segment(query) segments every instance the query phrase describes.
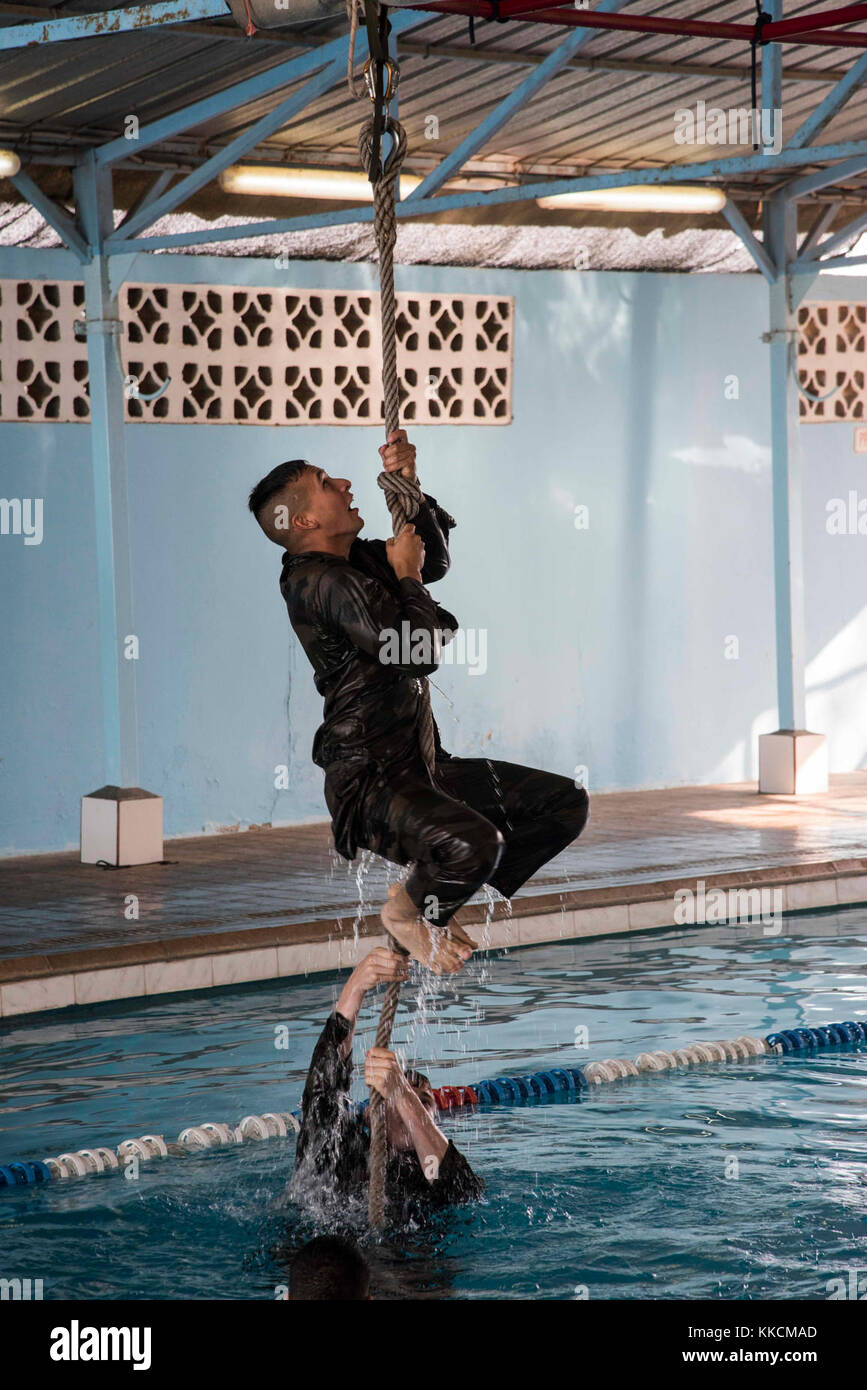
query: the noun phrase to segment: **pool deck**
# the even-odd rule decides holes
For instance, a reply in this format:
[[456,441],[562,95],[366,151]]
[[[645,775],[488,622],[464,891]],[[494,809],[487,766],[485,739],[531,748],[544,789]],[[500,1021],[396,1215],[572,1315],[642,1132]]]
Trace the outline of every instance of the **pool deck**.
[[[168,840],[163,864],[111,870],[79,864],[77,852],[0,859],[0,1016],[322,972],[353,965],[361,953],[384,941],[376,909],[385,894],[386,866],[380,861],[348,865],[334,853],[327,824],[318,824]],[[677,890],[717,889],[780,889],[776,904],[786,913],[867,903],[867,771],[832,777],[828,794],[797,797],[759,795],[754,783],[591,795],[591,820],[582,838],[538,874],[511,903],[472,901],[457,918],[465,927],[483,929],[482,946],[489,950],[684,925],[675,916]]]

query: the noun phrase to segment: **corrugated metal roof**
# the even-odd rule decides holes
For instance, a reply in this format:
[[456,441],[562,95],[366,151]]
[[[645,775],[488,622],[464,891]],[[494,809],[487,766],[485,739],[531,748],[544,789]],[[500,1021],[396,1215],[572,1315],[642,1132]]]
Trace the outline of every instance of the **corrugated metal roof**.
[[[489,142],[473,163],[522,172],[658,165],[750,152],[746,147],[698,147],[674,143],[674,111],[701,101],[721,107],[750,107],[749,46],[737,41],[596,31],[583,46],[577,64],[563,70]],[[222,38],[218,24],[180,26],[38,46],[0,54],[0,139],[51,154],[118,136],[128,113],[149,121],[281,62],[294,51],[292,34],[247,39],[229,22]],[[476,44],[470,48],[465,19],[435,17],[412,33],[402,53],[401,116],[411,141],[409,167],[426,167],[453,148],[519,82],[533,60],[553,50],[564,36],[562,29],[540,24],[475,22]],[[315,103],[256,153],[289,157],[293,163],[357,165],[355,139],[361,109],[341,84]],[[786,45],[783,65],[816,74],[784,82],[783,131],[787,139],[829,89],[828,74],[845,72],[859,57],[857,50]],[[187,166],[274,107],[288,88],[148,151],[149,163],[176,157]],[[641,0],[630,12],[752,23],[756,11],[749,0],[731,0],[713,7],[712,17],[704,0]],[[823,132],[822,143],[861,138],[867,116],[867,91],[862,87]],[[609,70],[583,66],[587,61],[669,65],[674,72]],[[342,32],[344,24],[306,26],[305,42],[317,42]],[[63,14],[91,12],[112,6],[77,0]],[[425,139],[425,119],[434,114],[439,121],[439,141]],[[718,74],[676,71],[682,63],[722,69]],[[764,184],[780,175],[770,172],[740,180],[740,184]],[[515,54],[520,63],[486,62],[490,54]],[[787,11],[794,14],[815,9],[815,0],[804,0]],[[437,54],[443,46],[466,48],[462,58]]]

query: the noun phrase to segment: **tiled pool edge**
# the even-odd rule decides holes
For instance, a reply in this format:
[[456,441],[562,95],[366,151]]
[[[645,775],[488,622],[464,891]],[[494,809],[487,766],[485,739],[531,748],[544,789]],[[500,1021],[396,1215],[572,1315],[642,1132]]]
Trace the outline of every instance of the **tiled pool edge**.
[[[172,993],[327,972],[355,965],[359,954],[385,942],[375,915],[363,919],[358,946],[350,934],[334,933],[335,920],[158,941],[0,960],[0,1019],[115,1000],[155,997]],[[676,891],[695,888],[699,879],[676,879],[516,899],[511,916],[499,909],[479,950],[496,950],[682,926],[674,919]],[[796,864],[738,873],[708,874],[703,880],[707,890],[734,888],[746,893],[753,889],[781,890],[781,912],[790,915],[826,908],[867,904],[867,858],[818,864]],[[474,929],[484,921],[484,908],[466,909],[460,921]]]

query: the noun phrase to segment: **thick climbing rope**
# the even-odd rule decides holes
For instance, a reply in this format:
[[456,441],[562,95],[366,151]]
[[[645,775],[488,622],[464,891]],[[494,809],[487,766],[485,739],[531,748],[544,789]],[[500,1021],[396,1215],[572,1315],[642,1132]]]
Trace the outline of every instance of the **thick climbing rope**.
[[[383,396],[386,441],[400,425],[400,392],[397,362],[396,302],[394,279],[394,252],[397,230],[395,210],[396,185],[407,149],[406,131],[388,110],[388,92],[382,93],[383,59],[381,52],[375,86],[370,93],[375,105],[374,113],[361,127],[357,141],[361,163],[373,185],[374,229],[379,261]],[[386,1221],[387,1136],[384,1097],[375,1090],[370,1101],[369,1220],[373,1229],[381,1229]],[[398,536],[407,523],[416,515],[424,497],[417,481],[385,470],[377,477],[391,514],[394,536]],[[422,676],[417,681],[419,692],[419,743],[421,755],[431,776],[435,766],[435,742],[428,681]],[[392,981],[387,986],[376,1034],[376,1048],[388,1048],[400,996],[400,981]],[[350,24],[350,53],[347,72],[350,90],[356,96],[353,66],[357,18],[356,0],[348,0]],[[381,27],[380,7],[371,0],[365,0],[369,36]],[[390,149],[384,162],[380,156],[380,137],[384,132],[390,136]],[[409,955],[403,946],[389,935],[390,944],[396,953]],[[394,75],[389,70],[389,90]],[[383,121],[380,99],[385,112]]]

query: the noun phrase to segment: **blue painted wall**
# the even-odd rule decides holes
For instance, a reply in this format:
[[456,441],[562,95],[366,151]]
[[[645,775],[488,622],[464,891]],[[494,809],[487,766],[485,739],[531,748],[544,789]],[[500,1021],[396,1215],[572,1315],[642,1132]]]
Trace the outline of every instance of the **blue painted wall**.
[[[756,276],[505,272],[416,267],[400,270],[401,289],[508,293],[516,298],[514,421],[510,427],[426,427],[415,431],[422,482],[457,516],[452,569],[438,593],[464,626],[487,631],[487,672],[445,666],[436,679],[435,706],[446,746],[458,754],[486,753],[565,772],[585,763],[592,789],[739,780],[756,775],[756,735],[775,727],[769,437],[764,283]],[[320,775],[308,756],[321,709],[305,659],[293,640],[277,585],[280,557],[246,512],[246,493],[260,476],[285,457],[302,455],[353,482],[370,535],[387,531],[385,507],[375,483],[379,434],[372,428],[133,425],[127,428],[135,624],[142,648],[137,670],[142,785],[164,795],[166,834],[324,818]],[[46,850],[77,844],[79,795],[102,784],[91,482],[87,426],[0,425],[0,496],[45,498],[45,534],[41,547],[1,536],[0,853]],[[867,766],[867,536],[828,536],[826,500],[855,488],[867,497],[867,460],[853,454],[851,425],[804,428],[809,725],[829,735],[832,771]],[[268,261],[141,256],[130,266],[129,278],[334,288],[373,285],[371,266],[300,262],[281,272]],[[76,274],[69,256],[15,251],[0,260],[0,276]],[[291,789],[275,791],[274,769],[289,764]],[[851,279],[846,297],[867,299],[867,285]],[[575,507],[589,507],[589,527],[575,529]],[[726,399],[726,377],[738,377],[738,399]],[[726,659],[726,642],[735,637],[739,657]]]

